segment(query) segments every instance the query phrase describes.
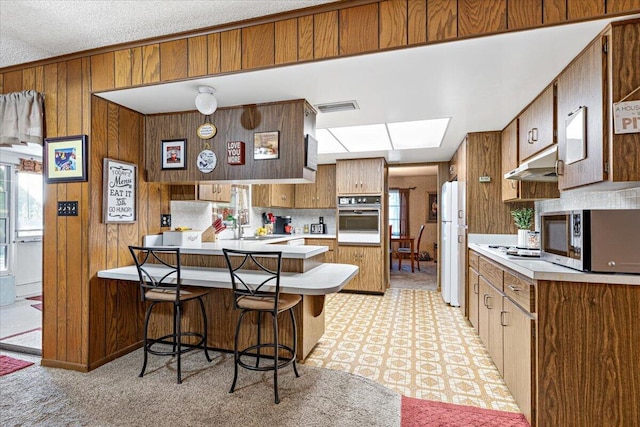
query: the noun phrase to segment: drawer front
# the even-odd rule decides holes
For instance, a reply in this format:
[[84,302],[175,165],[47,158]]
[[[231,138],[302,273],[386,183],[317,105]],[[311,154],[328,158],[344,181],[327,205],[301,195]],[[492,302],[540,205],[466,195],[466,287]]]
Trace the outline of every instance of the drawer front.
[[305,239],[305,245],[320,246],[328,246],[329,250],[331,251],[335,249],[335,244],[336,240],[334,239],[309,238]]
[[479,258],[480,258],[479,254],[473,251],[469,251],[469,266],[477,271],[479,271]]
[[526,310],[532,313],[535,312],[535,294],[534,296],[535,288],[532,282],[505,271],[504,274],[504,291],[506,295]]
[[479,274],[483,277],[496,288],[501,291],[504,291],[503,286],[503,271],[501,267],[491,262],[484,258],[479,258]]

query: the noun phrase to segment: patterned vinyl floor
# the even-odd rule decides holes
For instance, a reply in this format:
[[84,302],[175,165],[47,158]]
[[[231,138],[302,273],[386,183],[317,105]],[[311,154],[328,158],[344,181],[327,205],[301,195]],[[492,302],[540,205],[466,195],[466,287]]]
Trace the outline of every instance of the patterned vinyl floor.
[[505,411],[520,412],[507,387],[476,332],[466,321],[458,308],[453,308],[444,303],[439,292],[391,288],[382,296],[342,293],[329,295],[326,304],[326,332],[304,364],[350,372],[376,381],[406,396]]

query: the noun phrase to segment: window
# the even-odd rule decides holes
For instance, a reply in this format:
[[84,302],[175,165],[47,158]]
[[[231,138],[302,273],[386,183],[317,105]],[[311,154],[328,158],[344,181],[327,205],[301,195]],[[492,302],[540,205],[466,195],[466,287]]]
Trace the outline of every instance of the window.
[[43,233],[43,183],[41,174],[27,173],[22,173],[18,172],[16,176],[17,183],[16,228],[18,238],[41,237]]
[[10,198],[11,178],[11,167],[7,165],[0,165],[0,272],[5,274],[8,270],[9,258],[9,228],[10,224],[9,217]]
[[392,227],[392,235],[396,236],[400,235],[400,220],[401,216],[400,195],[399,191],[396,189],[389,189],[389,201],[388,205],[389,209],[389,223]]

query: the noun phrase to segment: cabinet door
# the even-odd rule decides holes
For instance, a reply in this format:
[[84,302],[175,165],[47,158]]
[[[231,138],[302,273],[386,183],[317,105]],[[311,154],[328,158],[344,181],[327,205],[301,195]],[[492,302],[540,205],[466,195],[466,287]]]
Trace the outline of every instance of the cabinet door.
[[198,200],[212,201],[221,202],[229,202],[231,199],[231,185],[227,184],[198,184]]
[[382,255],[380,247],[344,246],[340,246],[338,252],[339,263],[353,264],[359,266],[359,271],[352,281],[347,284],[344,289],[349,290],[369,292],[383,292],[382,281],[382,272],[380,260]]
[[472,268],[469,268],[469,298],[468,305],[469,319],[471,323],[477,332],[479,332],[479,301],[480,297],[479,280],[479,275],[477,271]]
[[[603,101],[606,89],[604,75],[606,56],[603,52],[603,43],[601,38],[597,38],[558,78],[558,158],[560,163],[558,173],[558,182],[560,190],[567,189],[598,182],[606,179],[605,168],[607,138],[602,137],[609,134],[603,115]],[[567,143],[565,124],[570,115],[582,106],[586,107],[586,140],[583,146],[584,152],[584,159],[567,164]]]
[[290,184],[271,184],[271,200],[272,206],[277,207],[286,207],[290,208],[294,206],[294,201],[295,187]]
[[318,173],[316,173],[316,183],[302,184],[295,184],[295,208],[316,208],[316,193],[317,187]]
[[504,312],[503,320],[504,354],[504,370],[503,374],[504,380],[521,410],[525,415],[528,421],[532,424],[532,411],[535,394],[533,389],[534,385],[533,343],[534,319],[531,315],[517,306],[508,298],[504,296],[503,301]]
[[315,208],[336,208],[336,167],[334,163],[330,165],[323,165],[319,166],[316,175],[316,201]]
[[489,296],[487,300],[489,315],[489,345],[488,349],[491,357],[499,372],[502,374],[504,373],[503,350],[503,328],[502,324],[503,310],[502,306],[503,302],[503,294],[491,286],[489,286]]
[[336,162],[336,189],[338,194],[359,194],[358,185],[360,181],[360,173],[361,169],[357,161],[346,160]]
[[552,84],[534,100],[534,102],[519,116],[519,162],[523,161],[544,149],[556,143],[556,139],[554,135],[555,106],[554,87]]
[[518,119],[514,119],[502,132],[502,155],[501,159],[502,171],[502,200],[507,201],[517,199],[519,195],[518,188],[519,188],[518,181],[504,178],[504,174],[505,174],[518,167]]
[[362,256],[361,247],[355,246],[340,246],[338,252],[338,262],[340,263],[356,265],[359,267],[359,270],[355,277],[343,288],[346,290],[361,290],[361,284],[363,273],[361,262]]
[[365,159],[360,161],[361,166],[360,179],[360,185],[359,187],[364,194],[381,194],[383,191],[383,169],[384,165],[382,159]]
[[483,342],[488,351],[490,342],[489,337],[490,328],[489,327],[489,307],[488,299],[491,295],[490,290],[491,287],[484,277],[480,276],[478,281],[479,285],[479,300],[478,323],[478,332],[482,342]]
[[375,159],[365,159],[338,161],[336,167],[336,189],[338,194],[382,194],[384,185],[384,159],[377,158]]

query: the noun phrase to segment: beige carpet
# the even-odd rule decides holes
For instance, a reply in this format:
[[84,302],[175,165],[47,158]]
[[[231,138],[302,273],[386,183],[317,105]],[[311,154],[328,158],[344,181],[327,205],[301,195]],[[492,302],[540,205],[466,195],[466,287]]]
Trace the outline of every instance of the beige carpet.
[[398,269],[398,264],[397,260],[393,260],[392,268],[390,271],[390,287],[394,288],[418,290],[437,291],[437,264],[432,261],[420,261],[420,270],[417,269],[417,265],[415,265],[414,272],[411,271],[410,261],[404,259],[401,270]]
[[[291,366],[283,370],[280,379],[280,405],[273,403],[272,373],[261,373],[241,370],[236,391],[232,394],[227,393],[233,374],[233,364],[231,355],[212,354],[216,357],[212,363],[207,363],[202,352],[189,353],[183,362],[183,384],[175,384],[175,364],[164,365],[171,359],[151,355],[148,373],[142,378],[137,377],[142,361],[142,352],[137,350],[86,374],[62,369],[45,368],[37,364],[0,378],[0,424],[4,426],[286,426],[400,426],[400,395],[375,382],[349,373],[300,365],[300,378],[295,378]],[[29,356],[10,354],[28,361]]]

